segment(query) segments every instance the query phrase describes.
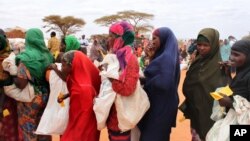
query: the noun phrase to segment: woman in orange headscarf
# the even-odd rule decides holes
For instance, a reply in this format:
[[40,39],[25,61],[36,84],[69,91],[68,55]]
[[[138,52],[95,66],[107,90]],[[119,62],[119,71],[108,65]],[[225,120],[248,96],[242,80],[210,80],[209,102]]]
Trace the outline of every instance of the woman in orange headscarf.
[[[78,51],[69,51],[64,54],[62,58],[62,73],[65,74],[66,78],[67,87],[69,91],[70,102],[69,117],[69,121],[66,129],[64,133],[61,138],[61,141],[99,141],[99,136],[100,132],[97,129],[97,123],[95,115],[93,109],[93,99],[99,92],[101,82],[98,69],[94,65],[82,52]],[[59,99],[58,98],[59,102],[63,99]]]

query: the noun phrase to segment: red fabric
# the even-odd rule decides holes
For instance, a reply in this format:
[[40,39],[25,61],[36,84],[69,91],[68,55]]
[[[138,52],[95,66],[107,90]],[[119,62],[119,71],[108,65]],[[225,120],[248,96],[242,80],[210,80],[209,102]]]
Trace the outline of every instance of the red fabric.
[[[129,60],[127,65],[125,69],[126,72],[124,81],[118,80],[113,80],[112,82],[112,86],[113,90],[119,94],[124,96],[128,96],[132,94],[135,90],[137,81],[138,81],[139,77],[139,65],[136,57],[134,56],[136,55],[132,55]],[[117,114],[116,109],[114,104],[113,103],[107,123],[107,127],[113,131],[119,131],[118,125]]]
[[67,86],[70,93],[70,101],[69,118],[69,122],[65,132],[62,136],[61,141],[99,141],[99,137],[100,133],[97,129],[97,124],[95,116],[93,109],[93,100],[96,94],[98,94],[101,81],[98,70],[88,58],[80,51],[76,51],[74,54],[74,58],[72,64],[72,71],[67,80]]

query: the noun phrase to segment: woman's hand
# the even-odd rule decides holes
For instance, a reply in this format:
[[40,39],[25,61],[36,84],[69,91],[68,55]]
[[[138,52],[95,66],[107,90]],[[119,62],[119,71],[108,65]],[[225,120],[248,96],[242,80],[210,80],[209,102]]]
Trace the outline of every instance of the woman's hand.
[[59,95],[57,101],[59,103],[63,102],[64,100],[65,99],[69,97],[71,95],[67,94],[63,94],[65,95]]
[[54,71],[58,70],[57,65],[55,64],[51,64],[46,68],[50,70],[56,70]]
[[223,95],[223,98],[219,100],[220,107],[221,106],[231,108],[233,107],[233,102],[231,98],[225,95]]

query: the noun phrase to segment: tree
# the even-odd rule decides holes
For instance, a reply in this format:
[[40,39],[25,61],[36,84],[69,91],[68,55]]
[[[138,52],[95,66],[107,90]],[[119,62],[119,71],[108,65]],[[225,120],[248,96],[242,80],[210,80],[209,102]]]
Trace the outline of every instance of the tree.
[[154,15],[146,13],[134,11],[133,10],[130,10],[126,11],[117,12],[117,14],[112,15],[104,16],[100,18],[95,20],[94,22],[103,26],[109,26],[114,23],[118,21],[124,20],[128,22],[132,25],[133,25],[134,29],[136,33],[144,33],[152,30],[153,28],[153,26],[149,24],[149,20],[153,20]]
[[63,36],[70,34],[76,33],[76,32],[80,31],[80,28],[84,26],[86,24],[84,20],[79,18],[74,18],[76,17],[70,16],[62,17],[58,15],[49,15],[51,16],[47,16],[42,19],[42,20],[47,24],[43,26],[43,28],[47,28],[49,29],[45,32],[50,32],[52,30],[58,31],[58,32],[62,33]]

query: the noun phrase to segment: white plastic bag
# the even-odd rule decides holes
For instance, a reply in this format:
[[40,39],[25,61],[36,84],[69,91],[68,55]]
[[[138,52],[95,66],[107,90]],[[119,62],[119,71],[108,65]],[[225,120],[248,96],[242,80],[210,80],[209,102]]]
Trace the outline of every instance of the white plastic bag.
[[250,124],[250,102],[246,99],[245,98],[238,95],[236,95],[232,98],[234,98],[234,102],[233,105],[235,110],[237,114],[237,119],[239,124],[248,125]]
[[104,129],[106,126],[106,121],[109,115],[110,110],[112,105],[113,105],[116,95],[117,94],[113,91],[111,82],[106,78],[104,78],[103,80],[102,78],[102,83],[100,88],[100,92],[98,96],[95,98],[94,103],[93,110],[94,110],[97,121],[97,129],[100,130]]
[[[36,134],[47,135],[57,134],[62,135],[64,132],[67,126],[68,122],[69,114],[68,115],[69,109],[69,98],[68,98],[64,100],[64,105],[66,105],[62,107],[57,101],[57,99],[60,93],[65,94],[69,93],[68,92],[66,84],[55,72],[56,71],[51,70],[49,79],[50,87],[50,94],[48,102],[40,121],[36,131],[35,132]],[[57,64],[58,68],[59,70],[61,66],[61,64]]]
[[107,70],[104,70],[100,72],[100,73],[102,80],[102,81],[99,94],[98,95],[95,99],[94,102],[93,110],[94,110],[97,121],[97,129],[100,130],[101,130],[106,127],[106,121],[109,115],[109,114],[111,107],[113,104],[116,97],[116,93],[114,92],[112,88],[112,84],[109,80],[108,78],[118,79],[119,77],[119,62],[115,54],[107,54],[104,58],[102,62],[100,63],[101,65],[106,64],[107,64]]
[[212,120],[217,121],[221,119],[225,116],[226,112],[225,114],[225,107],[222,107],[220,106],[218,101],[216,100],[214,100],[212,111],[212,113],[210,117]]
[[118,126],[121,131],[127,131],[134,128],[146,112],[149,109],[150,105],[148,97],[146,93],[142,88],[139,80],[138,80],[135,92],[132,95],[128,96],[122,96],[118,94],[117,95],[115,102],[116,110],[117,110]]
[[234,125],[238,124],[237,119],[237,113],[234,111],[236,110],[230,109],[226,115],[226,117],[215,122],[215,123],[209,131],[206,136],[206,141],[229,141],[230,133],[230,125]]
[[17,88],[15,84],[13,84],[9,86],[4,86],[4,91],[6,95],[18,101],[23,102],[30,102],[34,99],[35,95],[34,89],[33,85],[32,85],[28,82],[24,89],[21,89]]

